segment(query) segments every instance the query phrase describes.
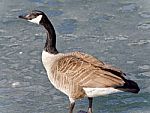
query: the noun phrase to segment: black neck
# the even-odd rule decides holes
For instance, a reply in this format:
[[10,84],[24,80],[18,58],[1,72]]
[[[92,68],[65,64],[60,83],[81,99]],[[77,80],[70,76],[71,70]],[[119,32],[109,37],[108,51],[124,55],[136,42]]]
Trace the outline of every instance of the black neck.
[[53,54],[57,54],[58,52],[56,48],[56,36],[55,31],[53,26],[49,20],[46,16],[43,16],[41,23],[45,28],[47,31],[47,37],[44,49],[45,51]]

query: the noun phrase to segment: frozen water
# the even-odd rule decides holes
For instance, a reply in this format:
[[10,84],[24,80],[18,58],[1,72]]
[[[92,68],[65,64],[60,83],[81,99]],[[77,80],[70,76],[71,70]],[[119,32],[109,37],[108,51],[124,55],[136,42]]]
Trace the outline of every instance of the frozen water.
[[122,6],[119,10],[122,12],[132,12],[137,11],[138,7],[136,3],[125,3],[127,4],[122,4]]
[[139,12],[139,15],[144,18],[150,18],[150,12]]
[[139,66],[139,69],[149,70],[150,68],[150,66],[148,65],[141,65],[143,66]]
[[149,30],[150,28],[150,23],[148,22],[144,23],[142,23],[138,25],[138,29],[145,30]]
[[[150,75],[150,24],[149,20],[150,16],[149,9],[150,4],[149,0],[71,0],[12,0],[14,1],[6,0],[2,0],[0,3],[0,113],[66,113],[68,110],[68,98],[52,86],[48,79],[45,71],[41,62],[41,54],[45,41],[46,34],[44,29],[40,26],[19,19],[18,15],[22,14],[31,10],[36,9],[46,12],[53,24],[56,30],[57,36],[57,46],[58,50],[63,52],[76,51],[82,51],[94,55],[99,59],[122,69],[127,74],[128,78],[135,80],[139,85],[141,89],[140,93],[136,95],[128,93],[107,95],[109,96],[97,97],[94,101],[94,113],[148,113],[150,110],[150,81],[149,83]],[[75,112],[82,110],[87,111],[88,102],[85,98],[81,101],[78,101],[76,105]]]

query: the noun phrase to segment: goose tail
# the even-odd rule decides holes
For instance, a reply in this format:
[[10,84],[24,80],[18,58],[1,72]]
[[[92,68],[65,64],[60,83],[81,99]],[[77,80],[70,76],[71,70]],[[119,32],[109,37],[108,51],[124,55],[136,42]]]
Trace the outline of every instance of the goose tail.
[[126,80],[125,78],[125,84],[122,86],[116,87],[116,89],[121,90],[126,92],[137,93],[141,90],[140,89],[137,83],[131,80]]

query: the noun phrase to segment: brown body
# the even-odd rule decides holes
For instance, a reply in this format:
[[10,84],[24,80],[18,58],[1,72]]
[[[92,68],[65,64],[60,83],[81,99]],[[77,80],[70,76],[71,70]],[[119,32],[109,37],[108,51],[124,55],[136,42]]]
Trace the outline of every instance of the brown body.
[[107,65],[102,62],[98,60],[94,57],[84,53],[79,52],[75,52],[64,54],[60,53],[55,55],[52,55],[44,51],[43,50],[42,60],[45,68],[47,72],[49,78],[52,84],[58,89],[67,95],[71,98],[75,100],[87,96],[83,88],[107,88],[111,87],[115,88],[118,86],[123,86],[125,82],[124,79],[124,75],[120,70],[113,67],[109,65]]

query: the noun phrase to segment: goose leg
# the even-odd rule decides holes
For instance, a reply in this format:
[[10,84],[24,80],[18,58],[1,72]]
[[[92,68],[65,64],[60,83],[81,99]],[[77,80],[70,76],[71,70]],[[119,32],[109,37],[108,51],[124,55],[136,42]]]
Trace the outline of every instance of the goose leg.
[[74,105],[75,107],[75,102],[72,102],[71,104],[70,102],[69,113],[73,113]]
[[88,98],[89,102],[88,112],[86,113],[92,113],[92,103],[93,99],[94,98],[90,97]]

